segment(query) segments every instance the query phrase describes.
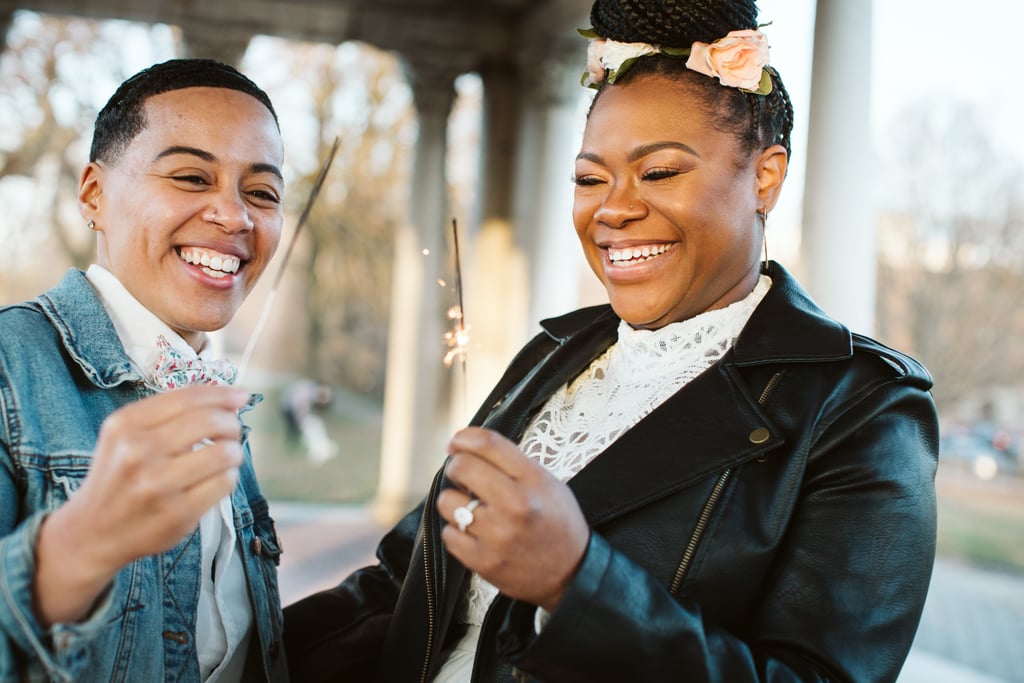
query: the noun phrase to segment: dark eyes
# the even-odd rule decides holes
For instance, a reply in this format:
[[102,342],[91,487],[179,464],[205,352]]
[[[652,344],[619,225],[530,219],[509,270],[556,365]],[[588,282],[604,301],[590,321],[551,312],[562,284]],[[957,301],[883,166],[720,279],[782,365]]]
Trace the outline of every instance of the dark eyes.
[[277,195],[267,191],[259,190],[255,190],[248,193],[258,200],[269,202],[275,204],[277,204],[281,201]]
[[[681,174],[681,170],[673,168],[654,168],[643,173],[641,179],[645,181],[656,181],[663,180],[674,177]],[[600,176],[590,175],[577,176],[575,175],[571,177],[572,182],[578,186],[593,186],[601,184],[605,182]]]
[[[194,186],[198,189],[202,189],[211,186],[211,184],[206,177],[196,174],[183,174],[170,177],[175,181],[190,186]],[[280,204],[280,197],[275,193],[270,191],[257,189],[245,192],[249,196],[261,203]]]
[[576,186],[592,186],[597,185],[603,182],[601,179],[595,176],[579,176],[573,175],[570,179]]
[[207,181],[203,176],[190,174],[188,175],[181,175],[173,176],[174,180],[188,184],[201,185],[208,185]]
[[657,169],[652,169],[644,173],[642,177],[645,180],[661,180],[673,177],[680,174],[680,170],[669,168],[655,168]]

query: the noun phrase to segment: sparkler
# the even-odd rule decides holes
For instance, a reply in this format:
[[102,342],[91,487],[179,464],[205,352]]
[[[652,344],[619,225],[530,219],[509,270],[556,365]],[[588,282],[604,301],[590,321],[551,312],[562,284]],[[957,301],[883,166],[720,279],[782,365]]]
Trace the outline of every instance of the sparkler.
[[302,229],[307,221],[308,217],[324,183],[328,172],[339,147],[340,139],[336,137],[328,154],[314,182],[290,240],[283,255],[282,260],[273,280],[256,325],[250,337],[238,367],[238,376],[236,381],[240,384],[257,341],[268,319],[289,259]]
[[[447,351],[443,358],[443,362],[446,367],[451,367],[456,358],[460,361],[463,381],[463,400],[468,403],[468,383],[466,365],[466,358],[469,340],[469,328],[465,325],[463,301],[461,262],[459,248],[457,221],[452,219],[452,230],[454,257],[454,285],[456,296],[456,304],[448,309],[447,316],[449,320],[453,321],[453,327],[445,333],[444,338],[447,345]],[[443,280],[439,280],[439,284],[443,284]]]

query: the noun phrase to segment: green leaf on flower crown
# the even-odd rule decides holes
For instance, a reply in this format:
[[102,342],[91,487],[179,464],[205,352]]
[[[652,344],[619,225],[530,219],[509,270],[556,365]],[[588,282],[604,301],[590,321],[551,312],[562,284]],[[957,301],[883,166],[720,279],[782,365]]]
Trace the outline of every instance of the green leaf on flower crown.
[[632,57],[624,60],[617,70],[613,70],[609,69],[607,73],[607,78],[609,85],[614,84],[617,79],[619,78],[637,61],[638,57]]
[[578,34],[586,38],[591,39],[597,39],[601,37],[595,32],[593,28],[588,28],[586,29],[577,29]]
[[744,92],[748,92],[760,95],[767,95],[771,93],[773,89],[771,77],[767,68],[763,68],[762,71],[759,83],[756,89],[750,90],[744,90]]
[[680,48],[660,47],[658,51],[667,55],[679,57],[688,57],[691,53],[691,48]]
[[587,83],[588,78],[591,76],[589,70],[583,72],[581,76],[580,81],[581,86],[596,90],[599,89],[599,83]]

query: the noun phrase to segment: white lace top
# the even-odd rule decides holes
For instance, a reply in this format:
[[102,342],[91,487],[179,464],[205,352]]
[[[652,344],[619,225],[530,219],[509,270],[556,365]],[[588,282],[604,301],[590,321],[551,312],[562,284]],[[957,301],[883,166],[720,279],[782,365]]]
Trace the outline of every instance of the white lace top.
[[[690,319],[653,330],[638,330],[621,321],[618,331],[618,341],[592,363],[586,371],[554,394],[526,428],[519,446],[527,455],[537,460],[562,481],[570,479],[619,437],[690,381],[713,365],[730,349],[752,313],[771,287],[771,279],[763,274],[751,294],[726,308],[709,311]],[[456,616],[459,623],[479,626],[498,590],[474,573]],[[454,657],[441,670],[435,681],[457,681],[458,677],[446,677],[457,665]],[[476,643],[460,643],[456,654],[474,652]],[[470,628],[467,638],[477,638],[480,630]]]

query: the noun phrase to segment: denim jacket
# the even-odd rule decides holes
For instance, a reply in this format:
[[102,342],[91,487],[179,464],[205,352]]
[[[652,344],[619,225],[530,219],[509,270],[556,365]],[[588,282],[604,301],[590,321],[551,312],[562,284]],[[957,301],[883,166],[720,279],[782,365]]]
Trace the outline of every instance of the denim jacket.
[[[99,299],[81,271],[71,269],[57,287],[29,302],[0,308],[0,681],[198,681],[200,676],[194,636],[200,581],[200,546],[198,530],[162,555],[144,557],[123,568],[83,622],[41,627],[32,609],[34,551],[41,522],[48,513],[63,504],[85,479],[101,423],[114,410],[153,393],[131,364]],[[281,550],[267,504],[256,484],[245,427],[243,439],[245,458],[232,498],[235,527],[241,547],[256,629],[249,645],[246,680],[286,681],[287,673],[281,641],[282,617],[277,586],[277,566]]]

